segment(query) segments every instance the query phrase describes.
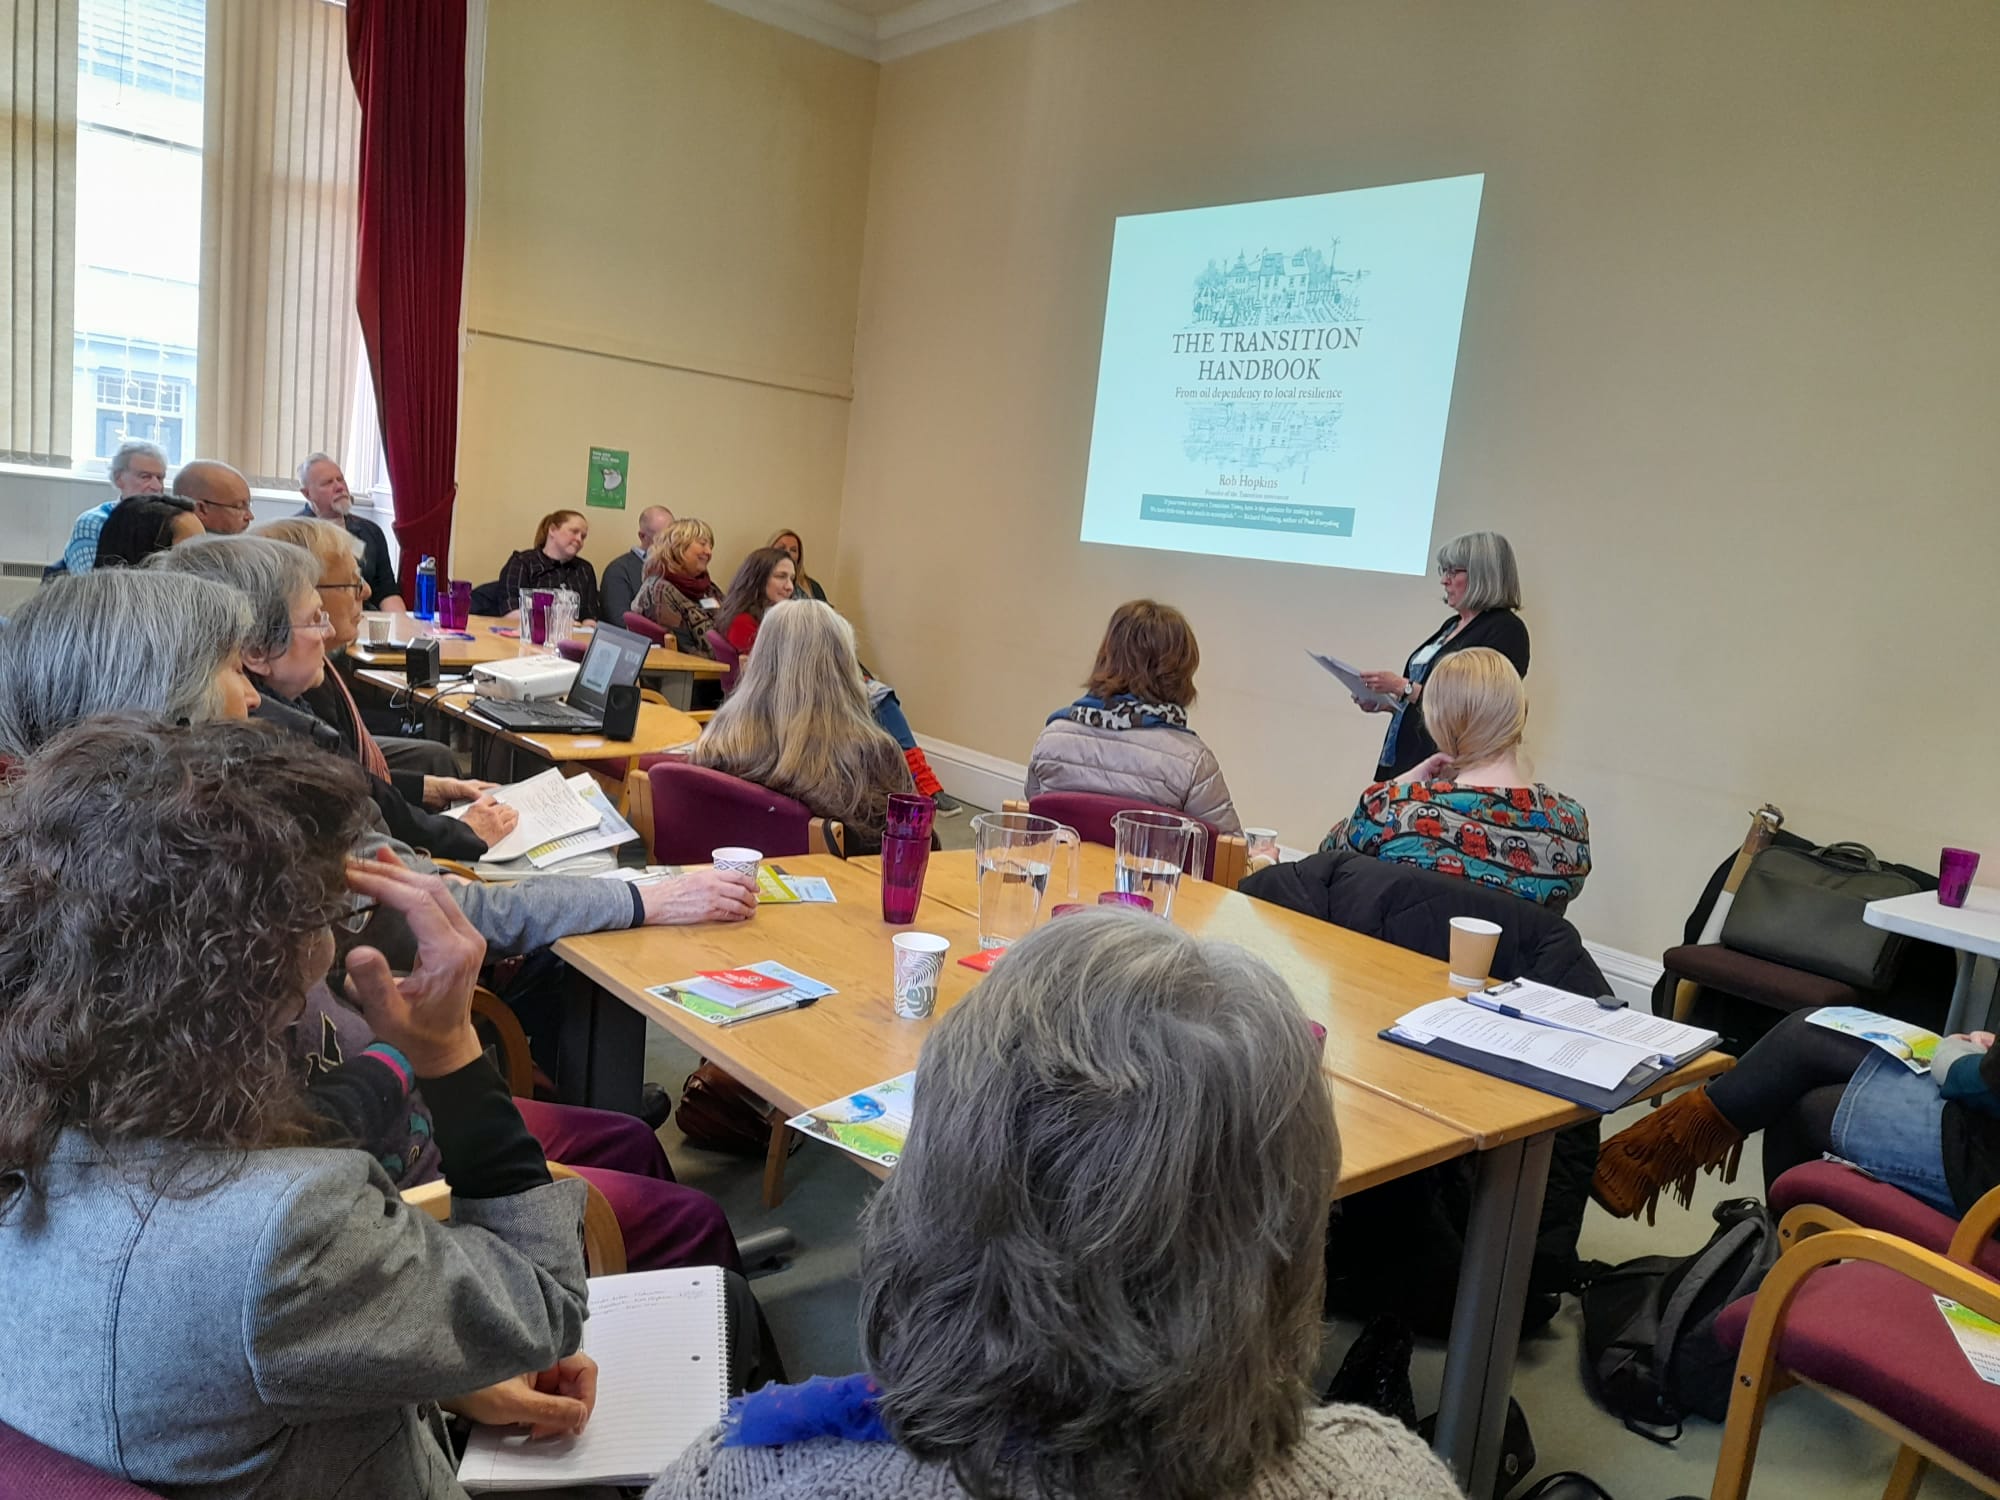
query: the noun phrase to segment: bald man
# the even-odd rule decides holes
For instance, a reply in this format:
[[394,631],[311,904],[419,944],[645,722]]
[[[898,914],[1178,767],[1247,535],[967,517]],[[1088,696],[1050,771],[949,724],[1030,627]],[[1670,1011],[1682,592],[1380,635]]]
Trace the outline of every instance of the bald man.
[[673,512],[662,506],[651,506],[642,511],[638,518],[638,545],[605,566],[601,582],[599,618],[608,623],[621,624],[642,583],[646,555],[675,519]]
[[199,459],[188,462],[176,475],[172,493],[194,505],[195,514],[209,534],[236,535],[247,530],[253,519],[249,484],[240,471],[221,461]]

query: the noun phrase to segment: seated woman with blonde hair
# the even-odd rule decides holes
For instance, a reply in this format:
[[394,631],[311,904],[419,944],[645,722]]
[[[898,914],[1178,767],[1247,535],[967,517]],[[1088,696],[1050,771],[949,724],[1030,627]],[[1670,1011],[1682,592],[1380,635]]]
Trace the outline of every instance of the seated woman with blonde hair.
[[1194,674],[1201,662],[1198,642],[1180,610],[1145,599],[1124,603],[1114,611],[1101,642],[1082,698],[1050,716],[1031,753],[1025,791],[1030,798],[1045,792],[1076,792],[1122,797],[1181,811],[1228,834],[1241,833],[1241,824],[1215,755],[1187,724],[1186,710],[1195,700]]
[[756,646],[733,693],[726,699],[687,758],[692,762],[746,780],[804,803],[814,815],[843,824],[848,854],[875,852],[886,827],[888,794],[915,792],[911,770],[895,740],[874,719],[849,624],[827,604],[795,598],[769,606],[759,629]]
[[1519,757],[1528,710],[1526,688],[1511,662],[1496,650],[1477,646],[1444,658],[1432,671],[1425,688],[1426,723],[1440,750],[1403,778],[1371,784],[1352,813],[1329,832],[1321,850],[1347,848],[1505,889],[1523,898],[1560,909],[1578,894],[1590,868],[1588,820],[1581,804],[1525,777]]

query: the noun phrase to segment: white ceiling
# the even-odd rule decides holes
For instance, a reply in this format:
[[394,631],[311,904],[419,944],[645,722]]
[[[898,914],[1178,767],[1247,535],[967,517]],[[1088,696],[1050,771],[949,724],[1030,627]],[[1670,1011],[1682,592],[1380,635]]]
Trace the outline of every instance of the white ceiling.
[[710,0],[715,5],[870,60],[884,62],[1021,21],[1076,3],[1072,0]]

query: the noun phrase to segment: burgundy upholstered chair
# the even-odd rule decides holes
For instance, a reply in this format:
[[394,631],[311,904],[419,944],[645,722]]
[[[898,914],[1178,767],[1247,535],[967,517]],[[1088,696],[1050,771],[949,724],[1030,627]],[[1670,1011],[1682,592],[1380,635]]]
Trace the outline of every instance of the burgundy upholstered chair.
[[742,668],[742,655],[720,631],[709,629],[704,636],[716,661],[723,664],[726,670],[720,680],[725,696],[734,689]]
[[646,638],[655,645],[670,645],[667,631],[649,616],[633,611],[626,611],[622,617],[622,623],[624,628]]
[[706,864],[717,847],[744,846],[759,849],[767,858],[814,853],[812,813],[804,804],[737,777],[668,757],[644,757],[645,764],[633,773],[628,815],[648,841],[653,861],[668,864]]
[[5,1424],[0,1424],[0,1500],[157,1500],[157,1494],[102,1471],[41,1444]]
[[[1025,811],[1053,819],[1075,829],[1083,841],[1109,846],[1116,843],[1111,819],[1124,811],[1145,811],[1187,817],[1183,811],[1116,796],[1076,792],[1046,792],[1027,800]],[[1244,873],[1245,844],[1240,836],[1223,836],[1214,825],[1196,817],[1207,833],[1207,852],[1201,877],[1234,889]]]
[[[1791,1203],[1780,1228],[1787,1247],[1757,1293],[1732,1304],[1717,1318],[1716,1331],[1724,1346],[1740,1348],[1712,1500],[1741,1500],[1747,1493],[1766,1401],[1792,1384],[1807,1384],[1902,1443],[1884,1500],[1908,1500],[1932,1465],[1949,1470],[1987,1494],[2000,1495],[2000,1396],[1979,1378],[1957,1344],[1934,1298],[1943,1296],[1989,1318],[2000,1319],[2000,1281],[1990,1274],[1993,1229],[2000,1223],[2000,1188],[1988,1193],[1959,1222],[1942,1252],[1932,1247],[1944,1216],[1849,1169],[1810,1164],[1784,1174],[1772,1188],[1773,1205]],[[1922,1237],[1914,1239],[1866,1225],[1872,1220],[1910,1228]],[[1834,1198],[1839,1206],[1798,1200],[1808,1191]]]

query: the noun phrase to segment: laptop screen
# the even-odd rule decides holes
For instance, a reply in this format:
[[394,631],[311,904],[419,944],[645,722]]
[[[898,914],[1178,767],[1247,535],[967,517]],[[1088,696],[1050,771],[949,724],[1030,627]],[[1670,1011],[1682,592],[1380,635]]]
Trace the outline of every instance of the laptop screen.
[[636,684],[651,644],[645,637],[620,628],[598,624],[565,701],[571,706],[587,713],[602,715],[609,686]]

